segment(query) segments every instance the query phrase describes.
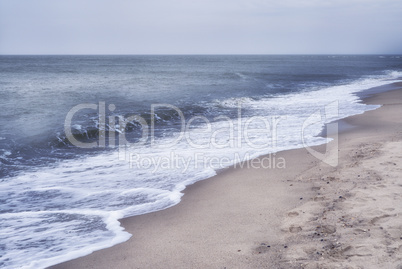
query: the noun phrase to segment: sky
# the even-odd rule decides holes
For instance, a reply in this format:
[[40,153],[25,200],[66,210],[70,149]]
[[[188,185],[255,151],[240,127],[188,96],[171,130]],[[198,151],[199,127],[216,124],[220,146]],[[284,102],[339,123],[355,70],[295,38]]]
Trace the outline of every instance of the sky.
[[397,0],[196,0],[69,0],[0,0],[0,54],[402,54],[402,0]]

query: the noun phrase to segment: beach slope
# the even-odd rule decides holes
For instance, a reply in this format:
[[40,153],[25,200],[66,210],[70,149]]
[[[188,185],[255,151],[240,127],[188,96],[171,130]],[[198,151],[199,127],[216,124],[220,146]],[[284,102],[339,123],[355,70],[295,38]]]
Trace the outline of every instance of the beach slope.
[[335,168],[312,156],[306,149],[289,150],[275,155],[259,157],[284,162],[285,166],[272,165],[264,168],[249,163],[222,171],[216,176],[187,187],[182,200],[178,205],[162,211],[124,219],[120,222],[133,237],[128,241],[110,248],[97,251],[90,255],[50,267],[59,269],[74,268],[311,268],[402,268],[402,89],[372,95],[363,101],[368,104],[382,104],[381,108],[342,120],[347,128],[331,143],[313,148],[320,152],[327,151],[329,157],[338,155],[339,163]]

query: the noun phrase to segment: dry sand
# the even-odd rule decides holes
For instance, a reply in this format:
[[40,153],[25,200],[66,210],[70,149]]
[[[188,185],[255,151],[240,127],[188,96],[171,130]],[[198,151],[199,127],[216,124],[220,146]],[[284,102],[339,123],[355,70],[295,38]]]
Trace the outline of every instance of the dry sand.
[[276,160],[285,159],[286,168],[231,168],[210,179],[199,182],[187,188],[181,203],[166,210],[121,220],[122,224],[133,236],[129,241],[53,267],[58,269],[69,268],[251,268],[402,268],[402,89],[374,95],[365,99],[366,103],[384,105],[379,109],[345,119],[346,126],[354,126],[340,134],[337,140],[314,149],[322,151],[328,146],[329,157],[339,155],[339,164],[335,167],[330,166],[312,156],[304,149],[281,152],[272,157]]

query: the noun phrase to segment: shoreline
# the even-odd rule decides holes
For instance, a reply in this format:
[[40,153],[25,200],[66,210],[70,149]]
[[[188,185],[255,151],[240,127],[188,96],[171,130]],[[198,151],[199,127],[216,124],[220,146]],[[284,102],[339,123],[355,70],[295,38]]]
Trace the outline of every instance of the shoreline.
[[[381,101],[385,104],[380,108],[341,120],[354,127],[344,129],[338,138],[340,161],[338,167],[331,167],[321,162],[304,149],[287,150],[273,155],[286,159],[286,169],[227,168],[215,176],[186,187],[182,200],[179,204],[167,209],[143,215],[122,219],[121,224],[132,236],[128,241],[83,257],[53,266],[48,268],[143,268],[147,267],[158,268],[222,268],[226,267],[231,268],[270,268],[279,266],[285,268],[317,268],[313,266],[335,266],[330,262],[345,262],[347,266],[350,259],[368,259],[371,250],[366,245],[364,254],[352,254],[357,248],[340,242],[344,235],[332,224],[339,220],[334,212],[344,200],[353,204],[353,197],[352,190],[366,184],[355,179],[351,182],[343,180],[340,175],[364,170],[361,165],[368,160],[364,152],[372,150],[378,153],[375,157],[379,157],[381,145],[401,142],[401,122],[392,111],[401,111],[401,89],[368,95],[364,99],[365,103],[377,104]],[[328,147],[332,153],[334,142],[312,148],[322,153]],[[383,217],[378,220],[391,219],[402,224],[402,221],[389,217]],[[348,167],[348,163],[352,158],[356,163],[354,167]],[[349,156],[354,147],[360,154]],[[384,117],[392,119],[391,123],[382,121]],[[399,247],[395,255],[401,255],[401,245]],[[350,260],[352,268],[359,265]],[[392,136],[397,142],[388,142]],[[397,170],[397,164],[390,167]],[[350,255],[343,260],[343,254]],[[377,117],[381,122],[373,121]],[[384,214],[373,218],[391,214]]]

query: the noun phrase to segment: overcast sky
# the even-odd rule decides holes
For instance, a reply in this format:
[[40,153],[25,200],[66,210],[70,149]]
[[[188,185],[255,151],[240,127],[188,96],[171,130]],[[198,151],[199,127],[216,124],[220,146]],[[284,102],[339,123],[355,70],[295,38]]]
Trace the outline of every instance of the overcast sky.
[[306,54],[339,54],[359,53],[368,54],[402,53],[402,0],[396,0],[197,0],[65,0],[0,0],[0,54]]

